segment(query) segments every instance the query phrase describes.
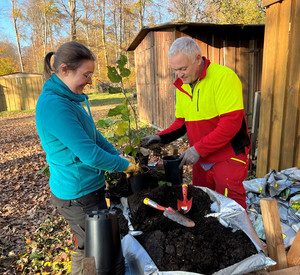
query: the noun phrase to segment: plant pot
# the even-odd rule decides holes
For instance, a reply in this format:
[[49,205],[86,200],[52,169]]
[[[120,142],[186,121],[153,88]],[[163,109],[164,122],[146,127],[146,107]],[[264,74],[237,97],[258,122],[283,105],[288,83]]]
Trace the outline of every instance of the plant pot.
[[[143,155],[143,154],[138,152],[136,156],[134,158],[136,163],[138,163],[142,166],[146,166],[148,165],[149,155]],[[132,156],[132,155],[130,152],[128,155]]]
[[110,274],[121,275],[125,274],[125,261],[123,256],[120,237],[117,216],[114,210],[106,210],[93,211],[86,214],[85,225],[86,225],[85,248],[85,257],[95,257],[95,261],[96,265],[97,275],[103,275]]
[[146,166],[142,166],[141,168],[143,169],[144,173],[143,173],[136,175],[131,176],[128,180],[132,193],[136,193],[149,187],[148,178],[148,174],[150,169]]
[[173,185],[177,185],[182,184],[182,179],[183,169],[179,169],[179,165],[181,161],[182,160],[178,158],[181,156],[177,155],[173,155],[169,156],[163,157],[163,161],[166,179],[167,181],[172,183]]

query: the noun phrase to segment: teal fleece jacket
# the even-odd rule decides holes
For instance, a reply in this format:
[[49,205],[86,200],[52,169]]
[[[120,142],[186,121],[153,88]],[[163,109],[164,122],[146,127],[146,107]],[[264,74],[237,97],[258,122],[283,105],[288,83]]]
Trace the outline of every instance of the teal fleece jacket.
[[[57,197],[61,199],[75,199],[97,190],[105,185],[105,171],[124,171],[128,167],[129,162],[119,156],[119,152],[97,131],[91,114],[87,100],[87,95],[83,94],[75,94],[53,73],[52,77],[45,82],[42,93],[39,97],[36,107],[36,125],[43,149],[46,153],[46,157],[47,161],[50,166],[50,178],[49,182],[52,193]],[[87,103],[88,113],[81,103],[84,100]]]

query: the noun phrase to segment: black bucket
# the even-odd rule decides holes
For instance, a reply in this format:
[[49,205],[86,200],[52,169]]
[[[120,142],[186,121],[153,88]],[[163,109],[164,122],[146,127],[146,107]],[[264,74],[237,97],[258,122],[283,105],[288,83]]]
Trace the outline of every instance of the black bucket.
[[182,184],[182,179],[183,169],[179,169],[179,165],[181,161],[182,160],[178,158],[181,156],[177,155],[173,155],[169,156],[163,157],[163,161],[166,179],[166,181],[170,182],[174,185],[178,185]]
[[140,167],[143,169],[144,173],[143,173],[136,175],[131,176],[128,180],[132,193],[136,193],[141,191],[149,187],[148,177],[149,169],[150,171],[149,167],[145,166]]
[[106,275],[110,274],[119,275],[125,275],[125,261],[123,256],[120,237],[117,216],[116,211],[112,210],[99,210],[86,213],[85,226],[86,224],[85,251],[85,257],[95,257],[95,261],[96,265],[97,275]]

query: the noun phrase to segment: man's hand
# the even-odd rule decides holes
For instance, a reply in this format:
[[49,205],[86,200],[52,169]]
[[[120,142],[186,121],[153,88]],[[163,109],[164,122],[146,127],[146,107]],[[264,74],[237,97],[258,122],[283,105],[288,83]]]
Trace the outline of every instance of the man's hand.
[[150,135],[152,136],[147,136],[143,138],[142,137],[141,143],[143,147],[147,147],[152,144],[158,143],[162,140],[161,139],[159,135]]
[[180,170],[183,166],[184,165],[194,165],[199,160],[200,156],[200,155],[196,150],[194,146],[192,146],[180,155],[180,159],[182,159],[182,160],[179,166]]

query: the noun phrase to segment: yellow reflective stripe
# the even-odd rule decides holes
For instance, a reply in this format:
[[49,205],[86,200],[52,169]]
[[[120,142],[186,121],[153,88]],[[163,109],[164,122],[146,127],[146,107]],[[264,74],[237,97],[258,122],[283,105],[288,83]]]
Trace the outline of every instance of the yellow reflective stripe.
[[246,164],[246,162],[236,158],[230,158],[230,159],[240,162],[244,164]]
[[224,196],[226,196],[227,198],[228,194],[228,190],[229,189],[225,188],[225,192]]

